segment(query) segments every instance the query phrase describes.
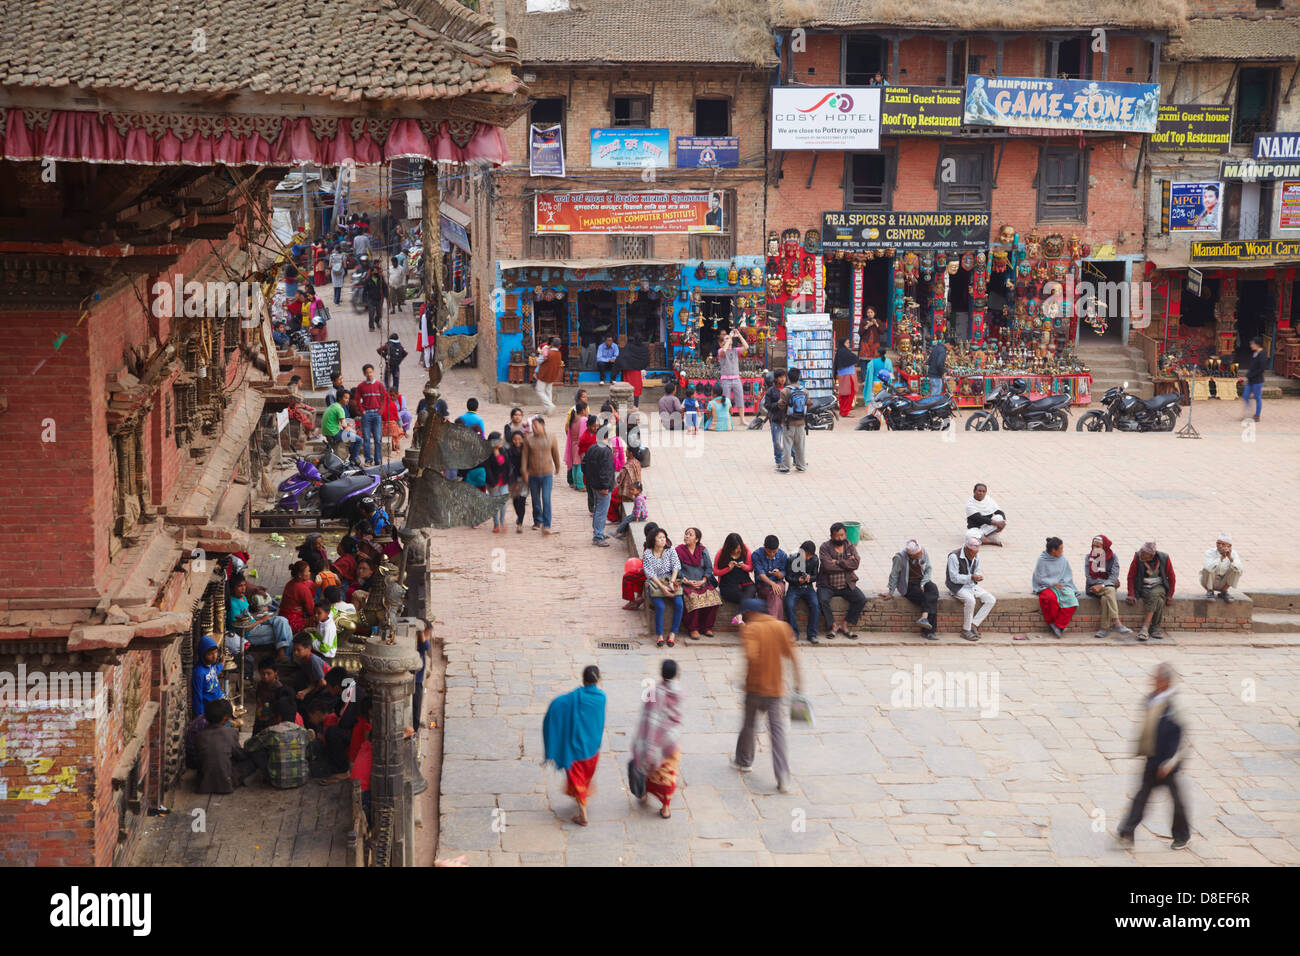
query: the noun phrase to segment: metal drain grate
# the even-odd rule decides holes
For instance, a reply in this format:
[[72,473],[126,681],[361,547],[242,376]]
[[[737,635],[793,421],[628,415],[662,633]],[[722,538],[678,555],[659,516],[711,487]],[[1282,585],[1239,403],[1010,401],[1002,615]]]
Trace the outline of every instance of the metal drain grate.
[[633,649],[633,644],[625,642],[600,641],[597,645],[598,649],[605,650],[629,650]]

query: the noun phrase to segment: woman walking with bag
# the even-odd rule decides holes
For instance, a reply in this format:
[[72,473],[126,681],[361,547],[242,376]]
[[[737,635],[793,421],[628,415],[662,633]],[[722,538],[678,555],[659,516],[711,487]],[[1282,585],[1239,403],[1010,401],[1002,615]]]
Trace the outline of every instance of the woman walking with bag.
[[[675,636],[681,624],[684,608],[679,579],[682,569],[680,558],[671,545],[666,531],[661,528],[656,528],[652,539],[648,535],[647,546],[642,555],[643,568],[646,579],[646,591],[653,604],[655,613],[655,629],[658,636],[656,647],[675,646]],[[672,612],[671,628],[667,630],[666,611],[671,606]]]
[[677,786],[680,751],[682,708],[680,689],[677,679],[678,669],[676,662],[670,659],[661,664],[661,679],[645,702],[637,731],[633,741],[629,777],[634,792],[643,803],[653,794],[661,803],[660,816],[667,820],[671,815],[669,805]]
[[702,532],[697,528],[691,527],[684,532],[684,543],[677,546],[676,551],[681,563],[684,612],[682,625],[692,639],[698,640],[701,635],[713,637],[713,627],[721,600],[710,554],[702,544]]

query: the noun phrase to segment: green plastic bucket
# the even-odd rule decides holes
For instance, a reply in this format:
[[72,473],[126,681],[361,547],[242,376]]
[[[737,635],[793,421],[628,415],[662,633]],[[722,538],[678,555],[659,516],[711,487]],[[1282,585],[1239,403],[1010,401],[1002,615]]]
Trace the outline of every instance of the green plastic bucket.
[[860,540],[861,527],[860,522],[852,521],[843,521],[845,528],[848,542],[856,546]]

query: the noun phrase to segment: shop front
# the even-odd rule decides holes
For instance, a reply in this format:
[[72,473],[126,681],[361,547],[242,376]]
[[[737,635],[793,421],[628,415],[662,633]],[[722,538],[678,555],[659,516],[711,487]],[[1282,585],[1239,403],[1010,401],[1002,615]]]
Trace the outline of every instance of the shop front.
[[1272,368],[1280,375],[1300,375],[1300,356],[1295,345],[1300,274],[1300,242],[1289,240],[1194,240],[1187,249],[1151,253],[1147,264],[1156,306],[1147,348],[1158,390],[1190,392],[1190,379],[1235,379],[1250,356],[1250,340],[1260,336]]
[[992,236],[989,210],[962,212],[824,212],[820,246],[826,262],[826,306],[833,318],[836,341],[846,337],[863,358],[871,356],[874,342],[860,338],[868,307],[874,310],[883,327],[878,344],[891,345],[898,353],[897,372],[910,386],[927,393],[926,356],[935,340],[947,342],[947,390],[961,407],[980,407],[996,386],[1014,378],[1028,378],[1032,395],[1069,394],[1074,404],[1089,403],[1091,377],[1073,354],[1080,318],[1095,323],[1101,321],[1091,310],[1083,316],[1071,291],[1091,250],[1075,236],[1020,234],[1006,224]]

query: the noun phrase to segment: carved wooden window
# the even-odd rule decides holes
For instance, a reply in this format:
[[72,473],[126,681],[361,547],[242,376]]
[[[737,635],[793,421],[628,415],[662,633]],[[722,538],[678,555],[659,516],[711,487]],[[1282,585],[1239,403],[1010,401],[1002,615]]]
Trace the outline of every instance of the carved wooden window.
[[112,543],[110,545],[110,557],[124,544],[128,544],[144,510],[148,492],[144,444],[141,426],[137,423],[134,427],[129,427],[113,435],[110,448],[110,463],[114,476]]

